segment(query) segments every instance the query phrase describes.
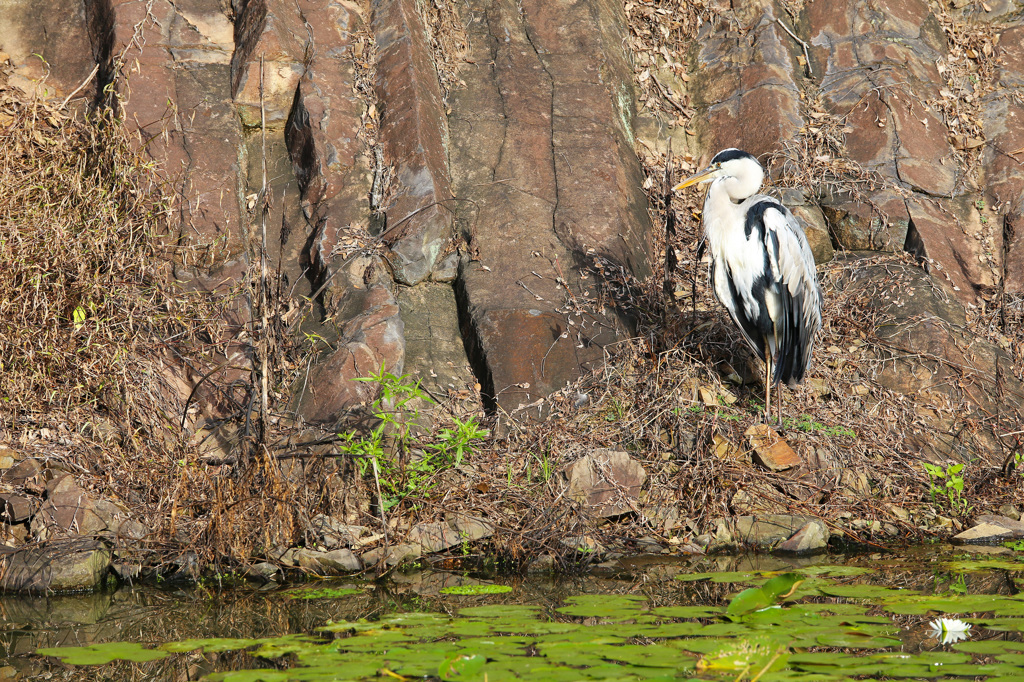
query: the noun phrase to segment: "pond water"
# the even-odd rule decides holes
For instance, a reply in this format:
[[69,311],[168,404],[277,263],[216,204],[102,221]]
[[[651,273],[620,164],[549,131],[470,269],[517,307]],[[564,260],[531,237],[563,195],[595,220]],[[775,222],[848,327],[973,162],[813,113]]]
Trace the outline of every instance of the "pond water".
[[990,557],[931,550],[790,561],[768,556],[693,558],[639,557],[596,568],[579,577],[489,576],[434,568],[396,574],[381,582],[337,581],[285,586],[178,590],[134,587],[89,596],[1,597],[0,680],[200,680],[240,682],[300,680],[641,680],[698,679],[739,681],[877,679],[977,679],[1024,682],[1024,550]]

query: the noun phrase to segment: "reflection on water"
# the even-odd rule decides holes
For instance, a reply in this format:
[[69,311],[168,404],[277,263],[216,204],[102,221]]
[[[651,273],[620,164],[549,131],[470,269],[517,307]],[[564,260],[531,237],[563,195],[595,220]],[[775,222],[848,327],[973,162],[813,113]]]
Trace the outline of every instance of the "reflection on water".
[[[43,597],[0,596],[3,629],[0,633],[0,680],[32,680],[48,678],[71,680],[196,680],[215,671],[287,666],[287,659],[275,661],[258,660],[243,652],[206,653],[191,652],[144,664],[118,661],[102,666],[69,666],[53,659],[33,655],[38,648],[129,641],[154,646],[173,641],[210,638],[266,638],[299,633],[314,634],[329,621],[373,620],[390,614],[421,611],[454,614],[460,609],[477,605],[534,604],[555,619],[572,619],[554,611],[572,596],[584,594],[631,594],[643,596],[650,606],[723,605],[743,586],[706,580],[685,582],[675,579],[681,574],[717,571],[787,571],[817,564],[849,563],[875,569],[867,582],[935,594],[1013,594],[1015,583],[1002,571],[952,573],[943,570],[937,555],[920,553],[902,557],[885,555],[791,561],[769,556],[699,558],[637,557],[603,566],[582,577],[554,579],[537,575],[489,578],[436,569],[398,573],[379,583],[348,581],[286,586],[246,586],[223,590],[202,589],[164,590],[148,587],[130,587],[107,593]],[[442,595],[443,587],[494,581],[514,588],[507,594],[466,597]],[[358,588],[360,593],[335,599],[297,599],[305,589],[327,587]],[[917,651],[938,647],[938,643],[927,639],[927,628],[905,628],[904,650]],[[923,619],[892,616],[897,627]]]

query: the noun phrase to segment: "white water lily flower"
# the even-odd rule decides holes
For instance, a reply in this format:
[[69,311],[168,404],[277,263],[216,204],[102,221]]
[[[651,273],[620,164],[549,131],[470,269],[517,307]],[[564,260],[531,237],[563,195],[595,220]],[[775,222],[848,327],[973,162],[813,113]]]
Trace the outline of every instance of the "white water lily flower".
[[933,637],[941,638],[941,644],[947,644],[954,643],[968,638],[971,625],[958,619],[939,618],[930,623]]

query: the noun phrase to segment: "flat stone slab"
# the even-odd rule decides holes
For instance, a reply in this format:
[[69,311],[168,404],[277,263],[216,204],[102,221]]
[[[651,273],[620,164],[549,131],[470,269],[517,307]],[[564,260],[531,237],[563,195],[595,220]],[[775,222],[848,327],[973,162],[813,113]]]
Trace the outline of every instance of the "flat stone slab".
[[395,545],[380,547],[367,551],[359,557],[366,567],[381,564],[391,568],[407,560],[413,560],[423,555],[423,550],[420,545],[413,543],[403,543]]
[[599,449],[569,465],[565,472],[568,483],[568,496],[582,504],[592,515],[600,517],[614,516],[638,510],[638,496],[647,476],[643,467],[626,453],[607,449]]
[[99,541],[83,539],[68,539],[54,541],[0,553],[0,591],[9,592],[45,593],[96,589],[101,585],[111,566],[111,552],[107,546]]
[[768,425],[762,424],[757,424],[748,428],[745,433],[753,450],[753,458],[755,462],[773,471],[783,471],[800,465],[804,462],[800,457],[778,433]]
[[759,516],[738,516],[733,519],[736,540],[748,544],[759,547],[772,548],[787,540],[797,532],[809,525],[815,525],[819,527],[817,531],[808,530],[804,532],[808,534],[812,532],[819,533],[827,541],[830,535],[827,525],[821,520],[808,517],[774,514]]
[[292,559],[295,564],[309,571],[322,575],[338,575],[346,573],[356,572],[362,569],[362,563],[350,549],[337,549],[326,552],[304,548],[300,548],[295,551]]
[[989,524],[1002,527],[1013,532],[1015,537],[1024,537],[1024,521],[1017,520],[1003,515],[998,515],[984,514],[975,518],[975,524]]
[[829,538],[829,532],[823,523],[808,522],[795,533],[776,547],[776,551],[801,555],[820,553],[826,551]]
[[408,542],[420,546],[423,553],[432,553],[442,551],[462,543],[463,539],[459,532],[444,522],[437,522],[433,523],[423,523],[415,525],[409,532],[407,538]]
[[1023,535],[1017,535],[1014,531],[1003,526],[990,523],[981,523],[956,535],[951,538],[951,542],[956,545],[969,544],[996,544],[1015,537],[1022,537]]
[[487,538],[494,534],[495,528],[493,524],[480,517],[461,513],[449,514],[448,522],[451,527],[456,531],[463,540],[471,542]]

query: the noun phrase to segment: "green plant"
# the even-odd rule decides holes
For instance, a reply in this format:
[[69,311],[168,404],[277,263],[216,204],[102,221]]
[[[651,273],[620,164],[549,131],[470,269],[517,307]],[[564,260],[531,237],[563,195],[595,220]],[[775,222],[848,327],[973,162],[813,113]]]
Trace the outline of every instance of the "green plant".
[[372,471],[379,493],[379,503],[383,512],[387,512],[412,495],[425,496],[436,486],[435,476],[441,470],[459,465],[473,450],[473,442],[489,435],[473,417],[466,420],[454,419],[454,427],[441,429],[434,443],[420,444],[413,436],[420,417],[418,404],[434,402],[421,388],[419,381],[411,382],[408,375],[397,376],[387,371],[383,365],[377,373],[355,380],[377,384],[377,396],[370,406],[377,425],[362,435],[355,431],[339,434],[341,452],[358,458],[361,475],[365,476]]
[[486,437],[490,434],[486,429],[482,429],[473,417],[465,421],[454,417],[455,428],[443,428],[438,435],[439,441],[429,446],[443,459],[448,461],[454,467],[460,466],[465,455],[472,452],[473,448],[472,442]]
[[843,436],[852,438],[856,438],[856,432],[849,428],[837,426],[825,426],[823,423],[813,420],[811,416],[807,414],[802,414],[799,419],[785,418],[783,421],[785,427],[795,429],[806,432],[820,433],[825,436],[836,437]]
[[944,496],[948,499],[950,510],[959,514],[965,514],[970,512],[971,508],[963,497],[964,480],[960,473],[964,467],[963,463],[955,464],[945,468],[938,465],[923,463],[924,468],[930,479],[930,490],[932,502],[936,503],[937,498]]
[[966,576],[963,574],[958,574],[951,579],[948,589],[951,593],[963,595],[968,593],[968,587],[966,581]]

